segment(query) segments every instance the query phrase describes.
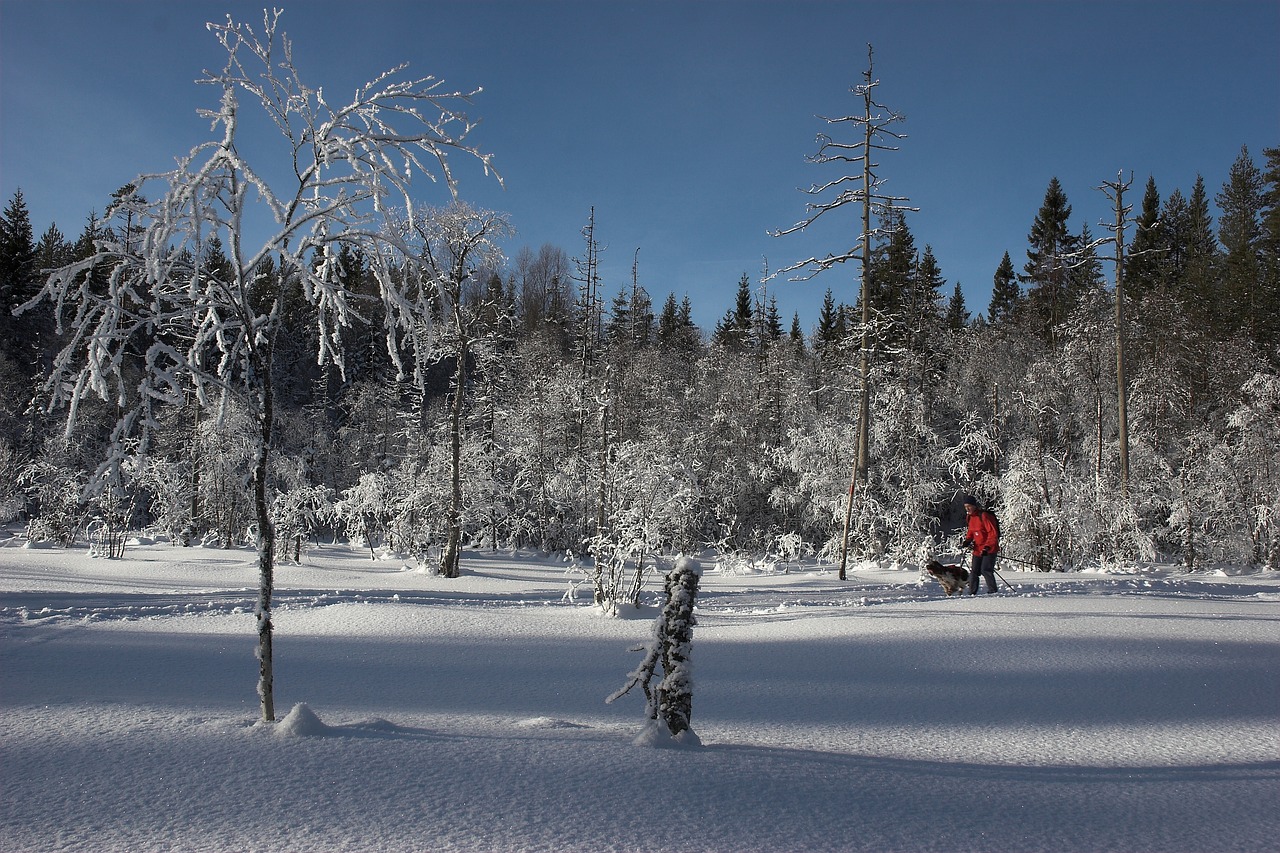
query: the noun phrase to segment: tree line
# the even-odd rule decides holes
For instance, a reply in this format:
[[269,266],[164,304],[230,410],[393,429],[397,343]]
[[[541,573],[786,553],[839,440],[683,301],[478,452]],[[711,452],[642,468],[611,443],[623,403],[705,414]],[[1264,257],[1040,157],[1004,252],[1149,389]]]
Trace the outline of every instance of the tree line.
[[[785,328],[772,293],[743,273],[734,302],[711,331],[693,324],[689,299],[670,294],[656,311],[635,261],[633,276],[605,298],[593,256],[599,248],[589,227],[575,256],[555,245],[521,249],[507,262],[490,254],[459,273],[449,323],[439,300],[428,308],[437,338],[417,377],[403,375],[386,349],[373,274],[359,248],[342,243],[332,257],[335,281],[364,319],[341,329],[344,369],[316,363],[324,324],[278,270],[262,269],[261,293],[281,292],[285,320],[270,363],[277,400],[270,491],[282,516],[310,511],[294,539],[332,528],[424,558],[447,547],[450,512],[461,542],[592,554],[633,566],[649,553],[710,547],[789,560],[810,552],[832,558],[852,458],[860,313],[828,293],[808,334],[797,314]],[[1115,399],[1115,285],[1087,224],[1073,230],[1066,192],[1054,178],[1031,222],[1021,270],[1007,251],[996,268],[987,314],[972,318],[957,285],[949,293],[938,261],[900,212],[882,226],[868,270],[873,316],[871,483],[854,508],[853,554],[911,564],[947,544],[960,493],[974,491],[998,508],[1009,554],[1042,568],[1175,559],[1190,568],[1226,563],[1277,566],[1280,495],[1280,380],[1276,379],[1280,152],[1268,148],[1265,173],[1242,151],[1216,200],[1222,213],[1215,229],[1203,180],[1162,197],[1149,178],[1123,262],[1133,463],[1127,493],[1120,480]],[[187,396],[157,410],[146,463],[127,470],[118,493],[86,491],[112,443],[120,401],[86,398],[72,432],[64,433],[44,383],[70,330],[57,333],[49,303],[12,315],[36,296],[48,271],[91,258],[104,235],[131,240],[127,187],[71,242],[53,224],[35,241],[22,192],[16,192],[3,213],[0,455],[5,461],[4,517],[27,519],[32,537],[73,541],[92,518],[160,528],[184,541],[242,542],[255,526],[245,488],[253,461],[241,410]],[[208,269],[228,265],[219,237],[200,247]],[[120,358],[142,362],[145,352],[125,349]],[[460,394],[454,382],[459,364],[467,367]]]
[[[742,274],[735,301],[711,330],[696,327],[688,296],[652,301],[637,249],[629,282],[602,282],[593,210],[570,249],[549,244],[500,257],[507,217],[456,202],[374,222],[335,196],[324,223],[284,227],[271,252],[246,252],[232,218],[189,207],[197,162],[165,176],[171,192],[149,201],[138,183],[124,185],[72,240],[51,224],[37,240],[20,190],[0,218],[0,518],[26,521],[28,537],[62,542],[145,527],[182,541],[236,544],[278,535],[269,559],[297,558],[307,537],[337,534],[457,573],[464,547],[535,548],[583,557],[598,602],[633,600],[657,554],[715,548],[729,560],[857,557],[912,567],[952,546],[962,493],[978,494],[1000,514],[1007,558],[1041,569],[1177,561],[1190,570],[1223,564],[1280,567],[1280,149],[1267,149],[1262,169],[1243,148],[1215,200],[1221,215],[1215,224],[1203,179],[1163,195],[1151,177],[1132,216],[1117,181],[1115,238],[1074,222],[1065,188],[1052,178],[1022,246],[1006,251],[994,270],[991,303],[977,317],[911,227],[908,208],[866,192],[877,225],[862,232],[862,291],[846,301],[829,290],[812,326],[780,317],[771,287]],[[228,204],[240,162],[214,144],[209,162],[225,169]],[[431,143],[478,156],[460,133]],[[249,90],[250,76],[229,67],[219,82]],[[359,157],[348,139],[327,156]]]

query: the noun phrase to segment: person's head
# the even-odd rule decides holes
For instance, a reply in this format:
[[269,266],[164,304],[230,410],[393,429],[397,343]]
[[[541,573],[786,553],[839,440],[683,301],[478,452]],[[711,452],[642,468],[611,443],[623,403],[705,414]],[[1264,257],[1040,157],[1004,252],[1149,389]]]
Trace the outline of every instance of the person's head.
[[964,502],[964,508],[967,514],[971,515],[980,511],[981,505],[976,497],[972,495],[965,495],[963,500]]

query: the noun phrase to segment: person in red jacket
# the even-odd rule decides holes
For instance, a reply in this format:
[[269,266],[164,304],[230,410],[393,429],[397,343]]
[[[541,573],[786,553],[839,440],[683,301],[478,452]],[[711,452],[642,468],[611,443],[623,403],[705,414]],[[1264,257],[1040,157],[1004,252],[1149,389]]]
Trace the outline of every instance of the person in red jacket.
[[980,576],[986,580],[988,595],[999,592],[995,577],[995,567],[999,546],[999,529],[991,513],[984,509],[976,497],[972,495],[965,495],[964,506],[968,518],[967,537],[964,543],[972,552],[972,567],[968,583],[968,591],[970,595],[977,595]]

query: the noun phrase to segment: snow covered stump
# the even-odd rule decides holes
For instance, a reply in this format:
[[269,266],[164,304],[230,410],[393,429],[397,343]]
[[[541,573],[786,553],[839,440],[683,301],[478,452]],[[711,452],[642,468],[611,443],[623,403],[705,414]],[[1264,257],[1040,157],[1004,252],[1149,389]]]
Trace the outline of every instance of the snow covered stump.
[[[665,604],[654,624],[653,636],[648,645],[633,649],[646,652],[643,661],[628,677],[628,683],[605,700],[610,704],[640,683],[645,694],[648,725],[635,741],[638,745],[661,746],[679,745],[700,747],[701,741],[690,726],[692,699],[691,649],[693,628],[696,623],[694,609],[702,567],[696,560],[682,555],[665,578]],[[664,676],[655,692],[650,685],[659,661],[662,665]]]

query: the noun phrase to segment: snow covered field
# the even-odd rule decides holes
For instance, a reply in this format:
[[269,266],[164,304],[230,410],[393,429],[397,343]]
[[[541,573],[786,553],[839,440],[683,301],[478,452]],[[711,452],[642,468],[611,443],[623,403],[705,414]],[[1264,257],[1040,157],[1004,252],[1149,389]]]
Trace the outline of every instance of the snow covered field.
[[566,565],[529,555],[465,554],[461,580],[442,580],[340,545],[311,551],[300,566],[279,567],[275,640],[277,725],[257,725],[253,552],[141,545],[116,562],[89,558],[84,550],[26,549],[12,536],[0,551],[0,851],[735,851],[1275,851],[1280,830],[1280,575],[1041,575],[1001,569],[1017,593],[953,600],[912,572],[860,568],[843,584],[828,569],[725,575],[707,566],[695,634],[693,726],[704,747],[657,750],[632,743],[643,724],[641,696],[604,704],[639,659],[629,648],[648,638],[655,607],[618,619],[565,601]]

